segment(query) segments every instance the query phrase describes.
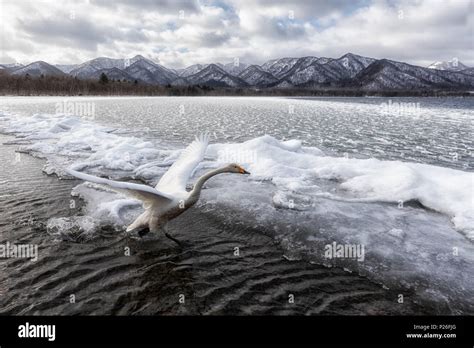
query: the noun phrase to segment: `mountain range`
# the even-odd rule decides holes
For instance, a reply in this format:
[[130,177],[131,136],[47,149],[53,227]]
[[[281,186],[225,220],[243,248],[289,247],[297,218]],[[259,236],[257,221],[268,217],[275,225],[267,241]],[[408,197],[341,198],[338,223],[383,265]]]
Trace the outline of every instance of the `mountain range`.
[[469,68],[460,62],[455,58],[449,61],[439,61],[435,62],[428,66],[428,68],[442,70],[458,71],[462,71],[466,69],[468,69]]
[[12,75],[49,76],[73,76],[79,79],[98,79],[103,72],[110,79],[153,85],[174,85],[178,86],[201,85],[216,87],[247,88],[352,88],[366,90],[406,90],[429,89],[446,89],[469,90],[474,88],[474,68],[470,68],[456,60],[445,62],[436,62],[427,67],[416,66],[401,62],[385,59],[376,59],[349,53],[337,58],[317,57],[311,56],[296,58],[285,58],[270,60],[261,65],[251,65],[239,62],[226,64],[215,63],[205,64],[195,64],[183,69],[169,69],[140,55],[131,58],[119,59],[100,57],[75,65],[52,65],[42,61],[34,62],[25,66],[17,64],[1,64],[0,69]]

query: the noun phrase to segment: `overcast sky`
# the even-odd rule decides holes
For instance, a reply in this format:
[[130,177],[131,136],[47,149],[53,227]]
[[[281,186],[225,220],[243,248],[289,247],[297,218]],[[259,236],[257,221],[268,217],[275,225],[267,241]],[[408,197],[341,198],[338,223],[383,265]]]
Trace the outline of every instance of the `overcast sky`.
[[467,0],[330,0],[310,0],[290,1],[268,0],[205,0],[190,1],[180,0],[76,0],[69,1],[14,0],[0,0],[1,25],[0,34],[1,44],[0,63],[16,62],[25,63],[42,60],[55,64],[77,63],[100,56],[119,58],[130,57],[140,54],[173,69],[197,63],[232,62],[237,56],[241,62],[262,63],[268,59],[284,57],[314,56],[337,57],[349,52],[376,58],[387,58],[425,66],[436,60],[448,60],[455,58],[470,66],[474,66],[474,14],[473,1]]

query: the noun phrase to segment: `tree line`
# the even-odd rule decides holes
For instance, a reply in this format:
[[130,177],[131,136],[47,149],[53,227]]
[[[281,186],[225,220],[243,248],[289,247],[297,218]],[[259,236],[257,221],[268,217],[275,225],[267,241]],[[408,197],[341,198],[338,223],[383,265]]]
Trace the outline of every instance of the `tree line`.
[[91,79],[80,79],[70,76],[42,76],[36,77],[27,75],[23,76],[12,75],[0,69],[0,95],[36,96],[41,95],[68,96],[95,95],[108,95],[112,96],[121,95],[152,96],[300,96],[304,97],[319,96],[350,96],[354,97],[365,96],[446,96],[454,95],[469,96],[469,92],[451,91],[421,90],[373,91],[369,91],[353,88],[325,88],[321,87],[293,88],[241,88],[219,87],[204,85],[178,86],[166,85],[149,85],[137,80],[131,81],[109,79],[104,72],[97,80]]

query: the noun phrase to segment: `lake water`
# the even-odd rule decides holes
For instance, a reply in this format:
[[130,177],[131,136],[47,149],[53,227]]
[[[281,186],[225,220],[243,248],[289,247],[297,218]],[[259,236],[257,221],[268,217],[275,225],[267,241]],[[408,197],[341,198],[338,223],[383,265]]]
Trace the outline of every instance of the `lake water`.
[[1,101],[2,109],[25,115],[37,113],[53,114],[66,103],[92,103],[95,112],[93,119],[99,123],[142,132],[147,136],[182,145],[193,139],[199,132],[210,132],[216,142],[242,141],[268,134],[280,139],[301,139],[304,145],[324,148],[341,156],[345,154],[364,157],[405,160],[463,169],[472,171],[474,160],[472,152],[474,148],[473,125],[474,98],[468,98],[290,98],[249,98],[221,97],[217,98],[179,97],[143,98],[139,97],[79,98],[3,97]]
[[[6,164],[0,172],[2,220],[0,242],[31,243],[39,246],[40,258],[36,262],[20,259],[0,259],[2,270],[0,312],[10,314],[322,314],[447,314],[474,313],[472,294],[474,290],[473,123],[474,98],[287,98],[95,97],[91,98],[27,97],[4,97],[0,99],[0,127],[3,134],[1,158]],[[190,182],[203,172],[225,162],[238,161],[252,173],[248,178],[226,174],[207,182],[200,203],[170,224],[170,232],[188,243],[182,250],[158,235],[142,238],[124,233],[125,226],[141,211],[138,202],[67,177],[63,170],[69,166],[98,175],[154,184],[194,136],[208,132],[211,142],[204,162]],[[363,257],[328,257],[327,250],[332,246],[353,246],[363,250]],[[295,305],[288,302],[289,294],[298,295]],[[187,297],[186,306],[177,302],[180,295]],[[74,294],[78,301],[71,305],[69,295]],[[398,303],[400,293],[409,300]]]

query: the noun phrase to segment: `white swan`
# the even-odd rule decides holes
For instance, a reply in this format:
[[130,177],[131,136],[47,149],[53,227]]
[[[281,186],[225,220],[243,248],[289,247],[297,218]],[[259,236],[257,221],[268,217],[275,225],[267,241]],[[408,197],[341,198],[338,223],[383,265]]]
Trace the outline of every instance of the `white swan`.
[[204,183],[213,176],[222,173],[228,173],[251,174],[237,164],[232,164],[210,171],[198,178],[190,192],[186,191],[186,185],[189,178],[199,163],[203,160],[208,144],[208,137],[200,136],[189,145],[161,178],[155,188],[145,185],[110,180],[86,174],[70,169],[66,169],[67,173],[80,179],[95,183],[108,185],[114,190],[131,196],[142,201],[145,210],[131,225],[127,227],[127,231],[137,230],[141,236],[143,231],[157,232],[159,228],[163,230],[166,236],[179,244],[179,241],[169,235],[165,230],[165,226],[168,221],[178,216],[195,204],[198,200]]

